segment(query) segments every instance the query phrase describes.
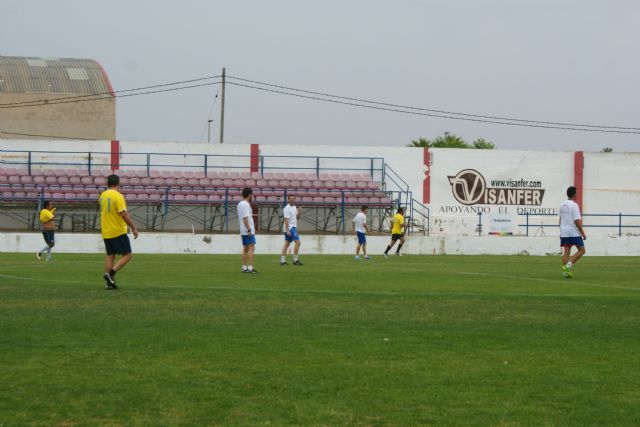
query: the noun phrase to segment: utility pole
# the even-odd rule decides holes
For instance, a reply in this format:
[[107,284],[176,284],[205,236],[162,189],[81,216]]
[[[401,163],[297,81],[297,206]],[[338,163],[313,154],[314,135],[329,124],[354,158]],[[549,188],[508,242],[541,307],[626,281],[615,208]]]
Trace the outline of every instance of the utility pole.
[[222,73],[222,78],[221,82],[222,86],[221,91],[221,102],[220,123],[219,125],[220,129],[219,143],[222,144],[224,141],[224,124],[225,102],[225,96],[226,70],[223,66]]
[[208,121],[208,135],[207,142],[210,143],[211,141],[211,125],[213,122],[212,118],[211,120],[210,118]]

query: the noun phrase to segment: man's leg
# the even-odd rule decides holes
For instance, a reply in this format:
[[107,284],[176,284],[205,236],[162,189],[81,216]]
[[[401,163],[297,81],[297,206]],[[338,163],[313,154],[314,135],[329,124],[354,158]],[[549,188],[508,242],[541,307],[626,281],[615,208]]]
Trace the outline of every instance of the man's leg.
[[571,247],[572,246],[565,246],[563,247],[562,260],[562,265],[564,266],[568,263],[570,255]]
[[253,270],[253,266],[254,256],[255,245],[254,244],[250,244],[247,248],[247,262],[248,270],[251,271]]
[[115,259],[115,255],[107,255],[105,261],[105,265],[104,269],[105,273],[109,273],[112,269],[113,267],[113,263]]
[[386,256],[391,249],[392,249],[396,242],[396,241],[392,239],[390,243],[388,245],[384,253]]
[[289,241],[285,239],[285,242],[282,249],[281,254],[281,258],[280,262],[281,264],[285,264],[286,262],[286,256],[290,243]]
[[[132,259],[133,255],[132,253],[128,253],[121,256],[121,257],[113,268],[113,272],[118,272],[120,270]],[[116,274],[114,273],[113,273],[112,276]]]
[[574,264],[586,253],[586,250],[584,246],[578,248],[578,252],[571,258],[571,263]]
[[363,254],[366,258],[367,256],[367,252],[366,248],[367,244],[366,241],[362,244],[362,248]]
[[247,264],[248,247],[247,245],[243,245],[242,258],[242,271],[246,271],[248,269]]
[[47,261],[49,261],[52,259],[52,255],[51,253],[52,249],[55,245],[55,242],[50,242],[47,246]]
[[361,247],[361,245],[359,242],[356,247],[356,256],[359,256],[360,251]]
[[396,254],[399,255],[401,249],[405,242],[405,237],[402,237],[400,240],[400,242],[398,248],[396,250]]

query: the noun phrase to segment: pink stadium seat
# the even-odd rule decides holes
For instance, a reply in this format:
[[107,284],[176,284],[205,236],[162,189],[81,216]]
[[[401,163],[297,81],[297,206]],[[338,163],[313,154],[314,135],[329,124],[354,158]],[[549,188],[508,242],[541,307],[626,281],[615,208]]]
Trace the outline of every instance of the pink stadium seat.
[[373,182],[369,182],[367,185],[369,189],[371,189],[375,190],[379,188],[377,183]]
[[347,181],[346,184],[346,188],[351,189],[356,189],[358,183],[355,181]]
[[342,189],[346,188],[346,182],[342,181],[336,181],[335,184],[335,188]]
[[[89,177],[82,177],[80,180],[81,184],[88,185],[93,185],[95,182],[95,178]],[[101,180],[102,180],[102,178],[98,178]]]
[[183,178],[184,176],[182,171],[171,171],[171,176],[175,178]]
[[289,178],[291,179],[295,179],[301,181],[306,180],[307,178],[307,174],[303,173],[294,173],[295,177]]
[[338,198],[334,197],[325,197],[324,200],[324,202],[328,203],[333,204],[337,203],[339,200]]
[[324,182],[320,180],[317,180],[312,182],[312,187],[317,189],[318,188],[323,188],[324,186]]
[[3,191],[2,194],[2,198],[6,198],[9,199],[13,197],[13,193],[10,191]]
[[264,179],[260,179],[256,181],[256,186],[262,188],[268,187],[268,181]]
[[274,179],[275,179],[275,174],[272,172],[265,172],[263,178],[267,180]]
[[61,176],[57,178],[57,180],[58,184],[63,185],[67,185],[71,182],[69,182],[69,178],[66,176]]
[[84,175],[84,173],[82,170],[76,169],[69,169],[67,170],[66,171],[66,175],[69,177],[78,177]]
[[184,194],[175,194],[174,196],[174,200],[177,201],[185,201],[186,197]]
[[[9,180],[8,176],[4,175],[0,175],[0,184],[8,184]],[[42,178],[43,183],[44,182],[44,178],[42,177],[35,177],[38,178]]]
[[197,196],[197,201],[204,202],[209,201],[209,195],[205,194],[200,194],[198,195]]
[[188,194],[185,196],[185,200],[188,201],[197,201],[197,196],[193,194]]
[[[45,183],[50,185],[53,184],[57,184],[57,178],[54,176],[49,176],[45,178]],[[10,181],[11,183],[11,179],[10,177]]]
[[240,179],[241,177],[239,172],[235,171],[230,171],[228,175],[230,179]]
[[336,181],[340,181],[341,179],[341,177],[339,173],[331,173],[331,180]]
[[143,194],[138,194],[137,197],[138,201],[145,201],[145,202],[149,200],[149,195],[146,193],[141,193]]
[[188,178],[187,181],[188,185],[195,187],[199,186],[199,179],[194,177],[190,177],[192,178]]
[[301,202],[305,203],[309,203],[313,202],[313,197],[308,196],[304,196],[301,198]]
[[211,186],[217,188],[223,187],[223,182],[225,182],[221,179],[215,179],[211,180]]
[[157,193],[151,193],[149,196],[149,200],[152,201],[160,201],[163,196],[161,194]]
[[144,186],[152,186],[153,184],[153,182],[151,178],[149,177],[145,177],[140,179],[140,184]]
[[62,199],[64,198],[64,194],[61,192],[55,192],[52,194],[52,198],[55,199]]
[[181,186],[179,187],[184,187],[189,185],[188,182],[189,181],[185,178],[178,178],[176,181],[176,185]]
[[39,197],[39,193],[35,192],[27,192],[26,195],[26,197],[30,199],[34,199]]
[[23,176],[19,177],[19,182],[23,184],[29,184],[33,182],[33,180],[32,182],[33,177],[28,175]]
[[259,172],[252,172],[251,175],[251,179],[257,180],[262,179],[262,174]]
[[[71,176],[73,177],[69,177],[69,184],[75,185],[80,184],[81,184],[81,177],[77,176]],[[35,183],[35,179],[34,177],[34,181]]]
[[7,176],[18,175],[18,170],[15,168],[7,168],[6,170],[5,168],[5,173]]
[[66,170],[64,169],[54,169],[51,175],[54,176],[65,176],[66,174]]
[[301,181],[297,180],[291,180],[289,186],[292,188],[301,188],[302,184]]
[[245,184],[245,181],[242,179],[236,179],[232,181],[232,185],[237,188],[243,188]]
[[183,176],[188,179],[190,178],[194,178],[195,176],[194,172],[192,171],[183,171]]
[[274,174],[274,178],[278,180],[280,180],[287,179],[286,174],[282,172],[277,172]]
[[288,188],[290,185],[290,181],[286,179],[281,179],[283,180],[279,180],[279,187],[284,188]]
[[328,173],[320,173],[319,175],[319,179],[323,181],[330,180],[332,179],[330,174]]
[[336,182],[331,180],[326,180],[328,181],[323,181],[323,187],[326,188],[336,188]]
[[267,196],[267,202],[274,203],[279,203],[281,199],[280,197],[276,196]]
[[367,189],[368,187],[367,182],[361,181],[357,183],[357,188],[360,189]]
[[152,180],[151,181],[151,185],[158,186],[162,186],[166,185],[166,181],[165,178],[159,177],[153,177],[148,179]]
[[243,188],[244,186],[252,188],[256,186],[256,180],[251,179],[244,181],[244,183]]
[[222,181],[222,185],[225,187],[233,187],[234,185],[234,180],[230,179],[231,178],[227,178]]
[[177,184],[178,179],[173,177],[169,177],[165,178],[165,185],[170,186],[176,186]]
[[194,173],[193,177],[199,179],[205,178],[206,176],[204,172],[202,171],[194,171]]
[[324,198],[320,197],[314,197],[313,200],[314,203],[324,203]]
[[268,180],[268,186],[273,188],[277,188],[279,184],[279,181],[275,179],[270,179],[272,180]]
[[26,197],[26,193],[21,191],[17,191],[19,192],[14,192],[13,195],[14,198],[24,198]]
[[307,188],[307,189],[312,187],[312,181],[306,179],[302,181],[301,182],[301,187],[303,188]]
[[208,178],[200,178],[198,181],[198,185],[204,187],[209,187],[211,182],[212,181]]
[[156,170],[151,170],[150,173],[150,175],[152,178],[161,177],[164,175],[164,171]]
[[75,193],[71,192],[67,192],[69,193],[64,193],[64,199],[67,200],[73,200],[77,198]]
[[239,179],[246,180],[248,180],[252,178],[252,173],[250,172],[240,172],[240,176]]

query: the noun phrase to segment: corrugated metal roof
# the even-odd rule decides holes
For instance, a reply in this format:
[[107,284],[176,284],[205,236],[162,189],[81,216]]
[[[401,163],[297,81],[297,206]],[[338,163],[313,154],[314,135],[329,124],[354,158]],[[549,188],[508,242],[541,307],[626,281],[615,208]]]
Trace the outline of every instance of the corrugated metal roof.
[[16,57],[0,56],[0,93],[76,94],[89,94],[108,93],[112,91],[108,78],[98,63],[89,59]]

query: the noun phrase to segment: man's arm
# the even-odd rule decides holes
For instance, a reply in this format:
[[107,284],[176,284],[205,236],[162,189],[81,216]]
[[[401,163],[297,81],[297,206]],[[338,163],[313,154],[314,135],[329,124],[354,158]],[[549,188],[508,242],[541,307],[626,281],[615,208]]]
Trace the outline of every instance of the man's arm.
[[352,230],[355,234],[356,233],[355,224],[355,217],[352,222]]
[[586,239],[587,237],[583,229],[582,224],[582,220],[580,219],[578,219],[574,221],[574,222],[578,230],[581,234],[583,239]]
[[370,231],[368,225],[365,223],[363,224],[367,234],[370,234]]
[[243,222],[245,227],[248,231],[248,235],[249,235],[253,234],[252,230],[251,230],[248,218],[249,218],[248,215],[247,217],[243,217]]
[[285,231],[287,235],[290,235],[289,226],[289,221],[287,217],[284,217],[284,223]]
[[139,233],[133,221],[130,216],[126,210],[119,212],[120,215],[127,225],[130,227],[135,239],[137,239]]

